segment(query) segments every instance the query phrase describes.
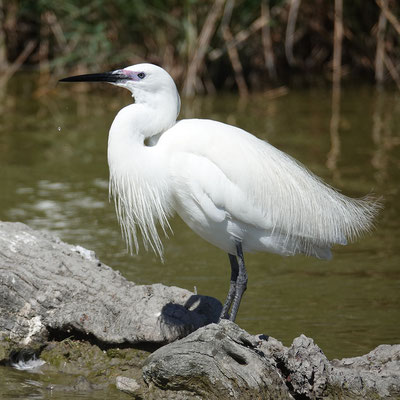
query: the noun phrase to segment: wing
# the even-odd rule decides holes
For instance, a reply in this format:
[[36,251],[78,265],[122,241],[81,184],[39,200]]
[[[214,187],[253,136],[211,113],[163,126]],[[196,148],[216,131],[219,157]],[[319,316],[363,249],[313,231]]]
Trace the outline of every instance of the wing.
[[[206,120],[182,120],[163,135],[159,142],[169,147],[169,153],[174,157],[180,154],[187,154],[207,161],[200,165],[211,165],[193,173],[192,179],[196,181],[198,201],[203,197],[203,202],[235,217],[272,231],[283,237],[302,241],[305,246],[307,242],[323,247],[336,243],[345,244],[347,239],[351,239],[370,228],[379,206],[377,202],[368,198],[360,199],[352,199],[341,194],[326,184],[295,160],[266,142],[259,139],[245,131],[235,127],[214,121]],[[184,162],[180,168],[186,168]]]

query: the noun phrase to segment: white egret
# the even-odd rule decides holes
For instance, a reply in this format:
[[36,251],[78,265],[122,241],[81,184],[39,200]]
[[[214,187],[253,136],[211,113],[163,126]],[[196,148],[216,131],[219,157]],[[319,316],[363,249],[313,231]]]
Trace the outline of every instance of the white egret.
[[63,82],[104,81],[128,89],[136,101],[121,110],[113,121],[109,134],[108,149],[108,160],[110,172],[110,195],[114,198],[118,219],[129,248],[139,250],[138,234],[140,230],[145,249],[149,247],[162,258],[163,247],[157,225],[166,233],[170,229],[168,218],[176,212],[191,229],[204,239],[228,253],[231,267],[231,280],[227,298],[220,317],[235,320],[242,296],[247,287],[247,274],[244,261],[244,252],[264,251],[285,255],[293,255],[301,253],[323,259],[331,258],[331,245],[343,244],[370,229],[380,204],[372,198],[354,199],[344,196],[326,184],[291,157],[242,129],[212,120],[198,119],[177,120],[180,109],[180,98],[173,79],[163,68],[145,63],[106,73],[81,75],[62,79]]

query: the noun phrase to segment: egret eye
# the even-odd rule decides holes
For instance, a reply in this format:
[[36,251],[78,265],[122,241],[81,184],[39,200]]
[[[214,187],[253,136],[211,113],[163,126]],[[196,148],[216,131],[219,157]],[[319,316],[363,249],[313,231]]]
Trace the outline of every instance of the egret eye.
[[136,75],[141,79],[145,78],[145,76],[146,76],[144,72],[141,72]]

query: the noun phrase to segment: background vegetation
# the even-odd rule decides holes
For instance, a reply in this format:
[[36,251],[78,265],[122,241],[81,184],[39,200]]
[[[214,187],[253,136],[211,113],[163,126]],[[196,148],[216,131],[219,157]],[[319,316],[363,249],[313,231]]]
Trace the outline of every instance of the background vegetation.
[[19,68],[40,70],[40,82],[48,84],[69,73],[97,72],[145,61],[159,64],[169,70],[187,95],[204,92],[211,93],[220,88],[237,88],[244,97],[249,91],[286,84],[328,82],[332,80],[332,72],[336,72],[336,79],[361,79],[380,84],[395,82],[400,88],[400,3],[396,0],[254,0],[112,0],[0,0],[0,83],[4,84]]

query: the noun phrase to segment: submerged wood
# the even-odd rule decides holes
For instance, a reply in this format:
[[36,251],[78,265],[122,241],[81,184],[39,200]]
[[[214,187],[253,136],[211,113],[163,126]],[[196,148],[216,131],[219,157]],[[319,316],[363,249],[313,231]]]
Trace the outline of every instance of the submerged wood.
[[[115,369],[106,376],[95,371],[92,375],[102,380],[95,380],[87,373],[72,385],[57,388],[64,391],[103,390],[109,382],[135,398],[152,399],[360,399],[400,399],[400,345],[381,345],[366,355],[359,357],[329,361],[313,340],[303,335],[295,339],[290,347],[285,347],[276,339],[262,335],[251,335],[230,321],[224,320],[216,324],[222,305],[214,298],[194,295],[186,290],[160,285],[135,285],[96,259],[93,253],[78,246],[71,246],[47,234],[35,231],[20,223],[0,223],[0,361],[4,362],[8,355],[1,352],[1,345],[6,342],[9,349],[41,347],[42,357],[51,363],[51,355],[58,340],[73,337],[61,342],[62,354],[72,354],[82,365],[82,357],[76,352],[83,351],[87,360],[92,346],[97,370],[104,371],[119,363],[118,357],[125,361],[119,377]],[[146,352],[129,357],[127,347],[147,347],[160,347],[146,359]],[[58,370],[71,372],[67,358],[63,358]],[[72,341],[77,338],[86,340],[75,346]],[[107,353],[97,347],[108,348]],[[116,349],[121,343],[125,349]],[[46,345],[48,339],[54,340]]]

